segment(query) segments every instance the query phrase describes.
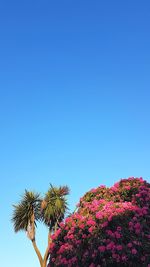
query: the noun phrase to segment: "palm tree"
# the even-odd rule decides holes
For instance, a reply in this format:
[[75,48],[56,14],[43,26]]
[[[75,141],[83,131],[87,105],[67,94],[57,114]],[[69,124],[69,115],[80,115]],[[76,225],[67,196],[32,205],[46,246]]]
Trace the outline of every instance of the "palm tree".
[[35,235],[35,230],[36,222],[40,220],[41,216],[41,212],[40,214],[41,208],[41,202],[40,195],[36,193],[25,190],[25,192],[23,196],[21,201],[16,205],[13,205],[14,209],[12,219],[13,225],[14,223],[14,228],[15,232],[17,232],[21,230],[28,232],[27,233],[28,238],[31,240],[36,253],[39,259],[40,264],[42,267],[42,258],[39,250],[36,244]]
[[[41,199],[39,194],[25,190],[24,194],[21,201],[17,205],[13,205],[14,209],[13,213],[12,220],[14,227],[15,232],[22,230],[27,232],[27,236],[31,241],[38,258],[41,267],[46,267],[47,262],[49,254],[49,246],[51,242],[51,235],[56,231],[59,226],[59,223],[64,219],[65,213],[68,208],[66,197],[69,193],[69,190],[67,186],[53,187],[51,184],[48,191],[45,195],[44,199]],[[38,248],[36,242],[36,233],[35,229],[37,225],[36,222],[41,221],[47,226],[49,230],[48,237],[48,242],[44,257],[42,257],[41,253]]]
[[44,267],[45,267],[48,259],[49,253],[49,246],[52,241],[51,238],[52,233],[54,233],[57,229],[59,227],[59,223],[64,219],[64,216],[68,208],[66,197],[69,193],[69,190],[67,186],[59,187],[53,187],[51,184],[50,187],[46,194],[45,193],[45,197],[42,202],[41,207],[41,217],[44,224],[48,226],[49,231],[48,238],[48,243],[46,251],[44,257]]

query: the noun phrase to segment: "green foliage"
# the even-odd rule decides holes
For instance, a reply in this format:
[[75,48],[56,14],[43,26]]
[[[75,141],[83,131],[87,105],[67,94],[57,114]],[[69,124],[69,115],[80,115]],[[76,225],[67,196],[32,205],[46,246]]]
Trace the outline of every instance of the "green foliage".
[[13,205],[14,210],[13,211],[12,221],[14,225],[14,229],[16,233],[17,232],[21,230],[27,231],[28,226],[32,219],[32,216],[34,216],[34,220],[35,226],[37,221],[42,221],[48,226],[50,231],[57,227],[58,225],[64,218],[65,213],[68,209],[66,197],[69,193],[69,190],[67,186],[54,187],[51,185],[48,191],[45,195],[44,199],[40,198],[40,194],[25,190],[25,192],[21,200],[17,205]]
[[25,191],[25,192],[22,199],[17,205],[13,205],[14,209],[13,212],[12,221],[14,225],[14,229],[16,233],[17,232],[21,230],[27,231],[27,229],[28,225],[31,220],[31,218],[33,215],[34,214],[35,221],[36,221],[40,220],[41,214],[40,216],[41,205],[41,201],[40,196],[38,193],[30,192],[26,190]]
[[69,190],[67,186],[60,187],[58,188],[51,185],[47,193],[45,194],[44,203],[41,213],[41,218],[45,224],[49,227],[50,231],[53,230],[54,230],[54,228],[58,226],[58,225],[64,218],[65,213],[68,209],[66,197],[69,193]]

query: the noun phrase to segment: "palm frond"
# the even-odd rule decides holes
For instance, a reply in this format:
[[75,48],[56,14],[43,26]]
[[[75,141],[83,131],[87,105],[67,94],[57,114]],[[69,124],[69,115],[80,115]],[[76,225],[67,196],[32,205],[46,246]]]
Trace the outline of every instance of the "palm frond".
[[48,226],[50,230],[54,229],[54,227],[64,219],[65,214],[68,209],[68,206],[66,196],[67,195],[69,194],[69,189],[67,186],[53,187],[51,184],[50,187],[48,191],[45,195],[43,206],[41,214],[41,217],[44,223]]
[[13,205],[13,211],[12,220],[14,227],[15,232],[17,232],[21,230],[25,230],[26,231],[30,220],[34,213],[34,217],[35,221],[38,221],[40,219],[41,215],[40,216],[41,208],[41,203],[40,194],[25,190],[25,192],[21,200],[17,205]]

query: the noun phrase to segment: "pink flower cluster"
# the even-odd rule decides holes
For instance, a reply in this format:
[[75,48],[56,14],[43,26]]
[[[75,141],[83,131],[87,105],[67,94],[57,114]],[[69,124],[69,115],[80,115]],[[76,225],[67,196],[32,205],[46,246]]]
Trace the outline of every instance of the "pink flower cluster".
[[99,267],[114,266],[119,267],[124,266],[150,267],[150,184],[145,181],[141,178],[129,178],[127,179],[123,179],[110,188],[106,188],[105,186],[101,186],[86,193],[80,200],[78,207],[78,211],[66,219],[60,226],[59,230],[52,237],[53,241],[50,247],[50,267],[60,266],[61,267]]

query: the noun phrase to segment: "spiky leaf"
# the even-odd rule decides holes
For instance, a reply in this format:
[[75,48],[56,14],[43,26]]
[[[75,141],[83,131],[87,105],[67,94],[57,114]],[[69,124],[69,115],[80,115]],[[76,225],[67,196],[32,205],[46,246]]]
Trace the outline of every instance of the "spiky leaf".
[[41,208],[41,203],[40,194],[25,190],[25,192],[21,200],[17,205],[13,205],[14,210],[13,211],[12,221],[14,225],[14,229],[16,233],[17,232],[21,230],[25,230],[26,232],[29,222],[30,222],[33,215],[34,213],[34,218],[35,222],[39,220],[41,215],[40,216]]
[[65,213],[68,209],[68,207],[66,197],[69,193],[69,188],[66,186],[54,187],[51,185],[50,184],[50,188],[46,194],[44,199],[44,203],[46,203],[43,207],[41,215],[43,222],[48,226],[50,230],[53,230],[56,225],[57,224],[58,224],[64,219]]

